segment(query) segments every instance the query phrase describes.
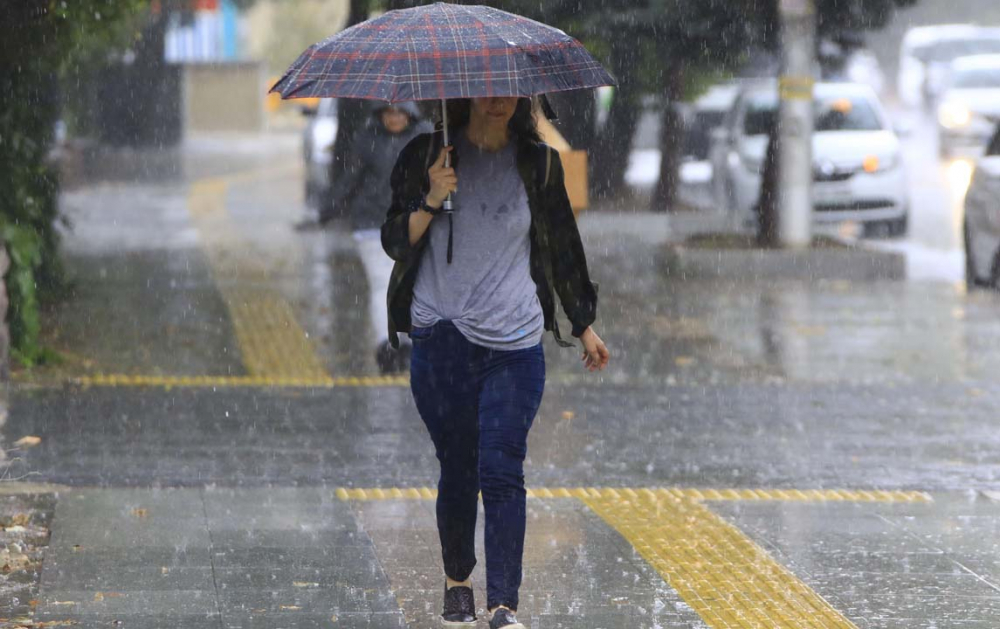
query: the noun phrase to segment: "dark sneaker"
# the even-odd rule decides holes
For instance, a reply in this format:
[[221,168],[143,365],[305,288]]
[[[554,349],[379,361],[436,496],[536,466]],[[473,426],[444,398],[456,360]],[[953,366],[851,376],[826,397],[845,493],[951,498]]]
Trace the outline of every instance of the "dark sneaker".
[[526,629],[524,625],[517,620],[514,612],[506,608],[501,607],[494,611],[489,624],[490,629]]
[[463,586],[458,586],[450,588],[446,587],[444,597],[444,607],[442,615],[442,625],[452,627],[475,626],[477,618],[475,612],[474,594],[472,588]]

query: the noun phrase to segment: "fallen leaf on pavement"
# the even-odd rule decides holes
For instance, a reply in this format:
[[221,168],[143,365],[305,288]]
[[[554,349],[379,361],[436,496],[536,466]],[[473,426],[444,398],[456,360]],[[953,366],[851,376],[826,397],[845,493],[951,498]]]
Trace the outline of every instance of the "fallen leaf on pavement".
[[132,511],[132,515],[139,518],[144,518],[148,516],[148,510],[144,508],[134,508]]
[[279,609],[285,611],[295,611],[303,609],[299,606],[293,605],[280,605]]
[[25,436],[14,442],[14,446],[21,448],[27,448],[36,446],[41,443],[41,438],[36,436]]
[[319,587],[319,583],[313,582],[293,581],[293,586],[300,588],[310,588]]

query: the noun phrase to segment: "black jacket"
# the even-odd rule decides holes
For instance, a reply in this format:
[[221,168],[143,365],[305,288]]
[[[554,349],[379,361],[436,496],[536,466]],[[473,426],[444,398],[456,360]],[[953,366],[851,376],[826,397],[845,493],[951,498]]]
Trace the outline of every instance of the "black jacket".
[[331,190],[331,205],[336,208],[345,208],[353,230],[378,229],[383,221],[385,208],[390,201],[390,192],[387,185],[392,169],[401,150],[418,135],[432,130],[429,124],[418,119],[419,111],[408,102],[393,105],[406,111],[411,117],[410,125],[402,132],[393,134],[386,130],[379,117],[382,110],[389,105],[381,103],[371,107],[371,119],[355,133],[352,139],[350,161],[334,181]]
[[[590,281],[585,254],[573,212],[565,190],[563,169],[557,152],[544,144],[527,141],[517,141],[517,165],[527,193],[532,218],[530,232],[530,269],[544,314],[545,329],[553,332],[559,345],[570,346],[561,338],[555,318],[555,297],[556,293],[572,326],[572,335],[578,337],[596,320],[597,286]],[[443,134],[439,132],[418,136],[402,150],[391,175],[392,200],[381,233],[383,249],[396,261],[388,288],[389,338],[393,346],[398,347],[397,332],[409,332],[411,328],[410,312],[417,271],[428,240],[429,230],[414,246],[409,243],[409,213],[421,200],[429,188],[427,170],[441,149]],[[456,155],[456,169],[460,160]],[[440,216],[433,220],[447,220]]]

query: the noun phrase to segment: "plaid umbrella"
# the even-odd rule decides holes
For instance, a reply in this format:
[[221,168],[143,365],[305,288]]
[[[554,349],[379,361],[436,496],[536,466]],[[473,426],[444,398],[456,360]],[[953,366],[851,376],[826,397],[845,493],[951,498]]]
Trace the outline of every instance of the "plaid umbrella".
[[271,89],[285,98],[328,97],[371,99],[392,102],[419,100],[509,96],[528,97],[545,93],[612,85],[616,82],[578,41],[559,30],[535,21],[489,7],[438,3],[410,9],[393,11],[350,28],[313,46],[301,55]]

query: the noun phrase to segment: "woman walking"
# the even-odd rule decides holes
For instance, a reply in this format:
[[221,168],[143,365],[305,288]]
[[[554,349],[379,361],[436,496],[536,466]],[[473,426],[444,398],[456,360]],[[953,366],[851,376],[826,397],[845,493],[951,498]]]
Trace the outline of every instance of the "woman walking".
[[[487,593],[491,629],[522,629],[516,619],[526,520],[523,468],[528,432],[541,402],[546,374],[541,339],[545,330],[552,331],[558,343],[566,347],[555,320],[556,294],[584,348],[582,362],[591,372],[606,367],[610,353],[591,326],[596,317],[597,289],[590,281],[582,243],[565,190],[562,167],[557,154],[539,141],[530,100],[504,97],[448,101],[453,146],[442,148],[442,132],[418,136],[401,153],[392,175],[392,203],[381,232],[384,250],[396,261],[388,293],[390,342],[398,346],[398,332],[407,332],[412,340],[411,386],[416,406],[431,436],[441,468],[436,509],[445,573],[443,622],[447,625],[473,625],[477,617],[470,577],[476,562],[474,542],[479,492],[484,501]],[[451,193],[456,211],[445,215],[441,209]],[[454,168],[445,167],[445,156],[450,155]]]

